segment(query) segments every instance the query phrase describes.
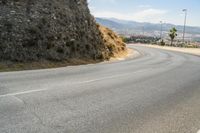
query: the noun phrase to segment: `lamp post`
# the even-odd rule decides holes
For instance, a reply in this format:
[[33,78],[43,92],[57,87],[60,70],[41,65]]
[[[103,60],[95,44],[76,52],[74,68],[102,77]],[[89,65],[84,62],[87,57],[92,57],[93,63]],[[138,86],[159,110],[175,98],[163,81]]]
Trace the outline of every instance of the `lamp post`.
[[145,35],[144,30],[145,32],[144,26],[142,26],[142,31],[143,37]]
[[164,22],[160,21],[161,26],[160,29],[160,38],[162,41],[162,33],[163,27],[163,23]]
[[187,9],[184,9],[181,11],[185,12],[184,27],[183,30],[183,43],[185,43],[185,33],[186,27],[187,15]]

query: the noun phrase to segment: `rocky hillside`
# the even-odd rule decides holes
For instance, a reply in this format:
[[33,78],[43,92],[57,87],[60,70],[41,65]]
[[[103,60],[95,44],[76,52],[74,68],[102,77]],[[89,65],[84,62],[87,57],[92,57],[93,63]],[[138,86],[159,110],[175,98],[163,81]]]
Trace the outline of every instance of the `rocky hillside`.
[[[118,51],[111,52],[117,49],[121,51],[125,50],[125,45],[119,46],[119,47],[114,44],[109,46],[105,44],[105,40],[102,32],[100,32],[98,27],[95,22],[94,18],[90,14],[86,0],[0,0],[0,62],[8,61],[17,62],[25,62],[45,60],[53,61],[57,61],[78,59],[103,60],[108,59]],[[115,39],[115,37],[111,36],[110,35],[111,39]]]

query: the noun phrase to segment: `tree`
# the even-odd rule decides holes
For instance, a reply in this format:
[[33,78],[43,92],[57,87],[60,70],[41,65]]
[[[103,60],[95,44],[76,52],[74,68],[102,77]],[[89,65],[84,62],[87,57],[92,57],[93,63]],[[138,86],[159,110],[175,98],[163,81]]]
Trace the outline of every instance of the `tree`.
[[171,47],[173,44],[173,42],[175,38],[177,35],[177,30],[174,26],[170,31],[169,36],[171,40]]

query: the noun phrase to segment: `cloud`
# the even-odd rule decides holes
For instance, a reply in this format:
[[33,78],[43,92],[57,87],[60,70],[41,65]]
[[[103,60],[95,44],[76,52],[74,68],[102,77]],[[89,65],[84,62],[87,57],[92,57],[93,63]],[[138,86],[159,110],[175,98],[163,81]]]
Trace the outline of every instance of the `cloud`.
[[[109,3],[107,2],[112,3],[116,3],[116,0],[96,0],[95,1],[99,1]],[[94,0],[88,0],[88,4],[89,3],[92,1],[94,1]]]
[[137,7],[142,8],[151,8],[153,6],[149,5],[140,5]]
[[134,18],[140,19],[151,18],[161,16],[167,13],[167,11],[166,10],[156,9],[151,8],[149,9],[143,10],[135,13],[134,16]]
[[132,18],[132,15],[128,15],[128,14],[125,15],[120,13],[107,11],[102,11],[98,12],[92,12],[92,13],[95,17],[110,18],[126,19],[128,20]]

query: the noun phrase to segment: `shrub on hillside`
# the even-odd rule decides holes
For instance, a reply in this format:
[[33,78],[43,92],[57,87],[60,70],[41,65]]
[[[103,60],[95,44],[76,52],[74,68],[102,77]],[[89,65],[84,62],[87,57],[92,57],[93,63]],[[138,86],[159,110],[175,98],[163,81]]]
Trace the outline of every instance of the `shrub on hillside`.
[[165,46],[165,44],[164,40],[161,40],[160,44],[161,46]]

